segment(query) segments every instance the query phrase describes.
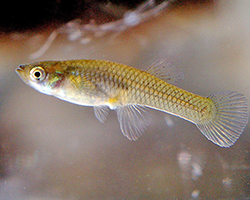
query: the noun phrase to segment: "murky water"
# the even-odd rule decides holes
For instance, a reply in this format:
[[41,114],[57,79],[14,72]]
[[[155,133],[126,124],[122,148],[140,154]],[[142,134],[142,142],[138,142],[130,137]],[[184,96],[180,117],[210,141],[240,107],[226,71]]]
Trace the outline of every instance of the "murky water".
[[[30,54],[38,50],[50,34],[46,31],[42,33],[13,34],[1,37],[0,56],[0,157],[1,178],[0,183],[0,199],[8,199],[147,199],[250,199],[250,129],[249,124],[234,146],[222,149],[206,139],[193,124],[178,118],[155,111],[149,111],[153,118],[144,135],[137,141],[131,142],[122,135],[114,111],[103,125],[95,118],[92,108],[74,105],[40,93],[24,84],[14,71],[19,64],[35,61],[29,59]],[[81,44],[78,40],[73,42],[68,40],[66,35],[59,35],[45,54],[37,60],[86,58],[110,60],[134,66],[144,70],[157,59],[172,58],[185,74],[185,79],[177,83],[178,86],[192,92],[206,96],[212,93],[228,90],[241,92],[250,100],[250,36],[250,1],[229,1],[218,1],[213,7],[197,8],[184,7],[180,9],[166,11],[149,21],[120,33],[111,34],[91,40],[88,44]]]

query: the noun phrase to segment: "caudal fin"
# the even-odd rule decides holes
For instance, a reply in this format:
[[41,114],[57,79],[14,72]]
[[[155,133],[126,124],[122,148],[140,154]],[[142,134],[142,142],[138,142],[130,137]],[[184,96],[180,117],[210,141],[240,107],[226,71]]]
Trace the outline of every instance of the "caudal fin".
[[196,124],[200,131],[210,140],[214,143],[222,147],[229,147],[235,143],[242,133],[248,121],[248,117],[247,100],[244,95],[236,92],[223,92],[214,94],[208,96],[214,103],[216,111],[214,116],[211,120],[202,123]]

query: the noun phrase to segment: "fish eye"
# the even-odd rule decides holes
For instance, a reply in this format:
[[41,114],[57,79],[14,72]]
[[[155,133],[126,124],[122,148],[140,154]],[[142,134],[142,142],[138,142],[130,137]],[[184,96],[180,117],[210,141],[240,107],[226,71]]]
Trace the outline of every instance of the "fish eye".
[[46,76],[46,72],[45,72],[44,68],[43,68],[39,66],[37,67],[35,67],[30,70],[30,76],[33,81],[40,81],[44,80],[45,76]]

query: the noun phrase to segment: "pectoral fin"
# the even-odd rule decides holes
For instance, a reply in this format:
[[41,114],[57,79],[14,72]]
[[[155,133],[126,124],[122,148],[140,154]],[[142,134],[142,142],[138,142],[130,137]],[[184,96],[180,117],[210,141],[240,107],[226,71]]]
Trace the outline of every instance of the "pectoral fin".
[[121,106],[117,107],[117,114],[118,120],[120,124],[120,128],[124,136],[125,136],[130,140],[137,140],[142,134],[145,130],[149,120],[145,114],[146,110],[145,111],[146,108],[142,106],[136,105],[129,105],[125,106]]

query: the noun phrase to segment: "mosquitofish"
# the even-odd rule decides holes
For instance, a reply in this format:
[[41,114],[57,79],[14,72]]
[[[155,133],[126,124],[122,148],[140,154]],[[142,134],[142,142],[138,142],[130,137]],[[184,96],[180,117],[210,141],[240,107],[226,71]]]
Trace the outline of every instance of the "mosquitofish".
[[171,72],[172,67],[161,60],[150,66],[147,71],[142,71],[129,66],[108,61],[98,60],[67,60],[63,61],[45,61],[21,65],[15,70],[24,82],[38,91],[48,95],[52,95],[60,99],[76,104],[86,106],[93,106],[95,115],[98,120],[103,123],[107,117],[109,109],[116,110],[121,132],[130,140],[137,140],[142,134],[149,123],[145,114],[147,108],[151,108],[165,112],[179,117],[194,123],[207,139],[222,147],[228,147],[234,144],[242,133],[248,121],[248,115],[247,100],[244,95],[236,92],[227,91],[214,94],[204,97],[194,94],[170,84],[175,79]]

